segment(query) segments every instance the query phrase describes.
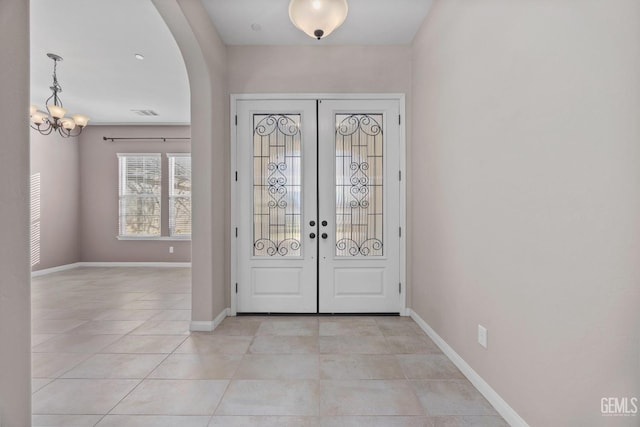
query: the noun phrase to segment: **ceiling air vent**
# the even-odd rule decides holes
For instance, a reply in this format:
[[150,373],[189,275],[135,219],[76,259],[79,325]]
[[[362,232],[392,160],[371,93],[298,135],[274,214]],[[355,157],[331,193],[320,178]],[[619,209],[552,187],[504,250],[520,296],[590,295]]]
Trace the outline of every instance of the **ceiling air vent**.
[[158,116],[159,114],[153,110],[147,109],[132,109],[134,110],[130,110],[140,116]]

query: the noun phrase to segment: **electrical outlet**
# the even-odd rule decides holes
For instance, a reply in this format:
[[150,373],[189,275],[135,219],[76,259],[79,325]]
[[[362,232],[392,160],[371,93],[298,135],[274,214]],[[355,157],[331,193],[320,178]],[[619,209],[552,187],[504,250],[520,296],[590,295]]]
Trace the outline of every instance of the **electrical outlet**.
[[488,332],[486,328],[479,324],[478,327],[478,342],[481,346],[485,348],[485,349],[488,348]]
[[174,253],[174,248],[173,246],[169,246],[169,253],[172,254]]

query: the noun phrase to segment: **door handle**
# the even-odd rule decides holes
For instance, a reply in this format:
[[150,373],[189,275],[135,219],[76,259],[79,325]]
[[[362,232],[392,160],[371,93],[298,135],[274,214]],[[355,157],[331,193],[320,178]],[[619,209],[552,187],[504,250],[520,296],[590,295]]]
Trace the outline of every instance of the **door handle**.
[[328,238],[328,234],[326,233],[322,233],[321,237],[323,238],[321,239],[326,239]]
[[315,233],[312,233],[308,236],[312,239],[315,239],[316,238],[316,234]]

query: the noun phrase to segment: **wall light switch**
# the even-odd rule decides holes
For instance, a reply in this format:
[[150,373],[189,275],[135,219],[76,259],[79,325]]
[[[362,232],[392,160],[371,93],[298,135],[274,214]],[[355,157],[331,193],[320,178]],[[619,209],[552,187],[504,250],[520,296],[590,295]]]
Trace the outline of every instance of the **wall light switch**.
[[173,246],[169,246],[169,253],[172,254],[174,253],[174,248]]
[[488,332],[486,328],[481,325],[478,325],[478,343],[483,347],[486,349],[488,346]]

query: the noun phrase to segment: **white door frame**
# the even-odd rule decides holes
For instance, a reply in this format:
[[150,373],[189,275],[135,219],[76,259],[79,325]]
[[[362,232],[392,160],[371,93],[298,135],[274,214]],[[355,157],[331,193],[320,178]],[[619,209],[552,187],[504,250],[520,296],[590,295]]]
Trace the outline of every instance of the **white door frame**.
[[408,316],[410,312],[407,308],[406,253],[407,232],[406,223],[406,117],[405,94],[397,93],[371,94],[355,94],[308,93],[304,94],[230,94],[230,148],[231,166],[230,170],[231,200],[230,248],[231,252],[231,281],[229,285],[230,297],[230,304],[229,315],[233,316],[237,315],[237,301],[236,286],[238,275],[238,248],[236,236],[236,229],[241,225],[237,223],[238,214],[238,193],[236,177],[236,171],[238,170],[236,149],[237,145],[236,123],[237,107],[237,101],[242,100],[373,100],[398,100],[400,105],[399,168],[401,174],[400,187],[400,210],[399,214],[402,233],[400,241],[400,281],[401,285],[400,296],[401,303],[399,315]]

